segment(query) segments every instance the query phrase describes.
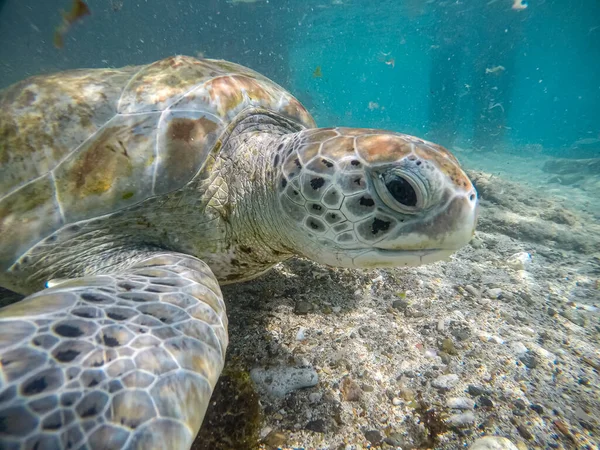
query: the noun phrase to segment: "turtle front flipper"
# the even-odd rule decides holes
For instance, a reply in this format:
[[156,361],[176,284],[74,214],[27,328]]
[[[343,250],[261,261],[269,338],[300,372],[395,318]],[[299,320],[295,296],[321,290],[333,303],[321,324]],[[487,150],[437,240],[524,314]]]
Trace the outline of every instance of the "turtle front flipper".
[[200,427],[214,387],[222,369],[228,340],[225,307],[216,278],[206,264],[193,257],[172,253],[158,253],[120,274],[91,276],[65,281],[0,310],[0,449],[23,448],[188,449]]

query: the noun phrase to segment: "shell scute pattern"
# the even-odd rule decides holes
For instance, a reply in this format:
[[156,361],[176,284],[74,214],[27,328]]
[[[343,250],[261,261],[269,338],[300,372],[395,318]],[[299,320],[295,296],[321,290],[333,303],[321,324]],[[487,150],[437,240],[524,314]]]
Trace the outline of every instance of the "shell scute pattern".
[[352,137],[345,137],[336,137],[324,142],[321,149],[320,154],[327,158],[331,158],[335,160],[340,161],[346,156],[354,154],[355,148],[355,139]]
[[200,84],[216,76],[221,75],[222,71],[209,62],[184,56],[173,56],[140,68],[135,75],[129,81],[118,103],[118,113],[125,114],[158,111],[163,111],[168,109],[182,98],[187,93]]
[[35,76],[9,87],[0,93],[0,134],[3,138],[0,144],[0,192],[7,193],[40,176],[45,174],[54,168],[71,152],[108,122],[117,113],[116,105],[124,84],[135,72],[136,68],[129,67],[121,69],[101,69],[102,77],[93,77],[93,71],[77,70],[55,74]]
[[[156,139],[156,125],[161,113],[153,113],[146,115],[125,116],[118,115],[92,139],[85,142],[80,149],[69,156],[54,172],[57,197],[63,213],[65,221],[70,222],[88,218],[91,211],[99,215],[108,213],[124,206],[144,199],[152,188],[152,176],[154,168],[148,164],[148,148],[153,147]],[[145,131],[138,133],[131,131],[139,127]]]
[[29,247],[32,243],[40,240],[60,227],[64,222],[54,194],[54,183],[50,174],[46,174],[32,183],[25,185],[17,191],[0,200],[0,234],[3,238],[0,244],[0,269],[3,269],[13,261],[12,255],[17,255],[21,250]]
[[224,128],[224,123],[211,114],[201,111],[168,111],[162,114],[158,129],[157,156],[160,163],[157,167],[154,179],[154,193],[158,195],[172,191],[180,187],[181,180],[191,180],[206,161],[210,152],[214,149],[218,139]]
[[472,183],[460,168],[455,157],[444,148],[434,144],[426,143],[427,147],[435,150],[434,155],[440,155],[441,157],[434,158],[431,153],[426,152],[421,146],[416,146],[414,152],[417,157],[425,161],[433,161],[443,173],[445,173],[452,181],[454,185],[459,186],[466,190],[471,189]]
[[400,136],[385,134],[371,134],[373,135],[360,136],[356,137],[357,142],[355,147],[359,156],[370,165],[381,164],[388,164],[398,160],[408,155],[412,152],[412,143],[407,141]]
[[15,258],[65,224],[116,212],[151,197],[174,191],[189,182],[202,170],[210,170],[210,153],[220,150],[219,138],[230,121],[240,112],[249,107],[260,107],[276,111],[308,127],[315,127],[312,117],[296,99],[279,86],[253,71],[233,63],[176,56],[144,66],[109,69],[80,70],[31,78],[7,89],[0,95],[0,134],[5,137],[0,144],[0,190],[5,194],[0,200],[0,233],[9,237],[0,243],[0,270],[6,270],[15,262]]

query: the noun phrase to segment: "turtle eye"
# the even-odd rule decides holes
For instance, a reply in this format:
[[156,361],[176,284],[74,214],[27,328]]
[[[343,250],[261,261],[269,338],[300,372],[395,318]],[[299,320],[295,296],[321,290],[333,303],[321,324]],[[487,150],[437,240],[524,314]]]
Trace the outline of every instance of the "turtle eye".
[[377,191],[380,197],[387,206],[401,213],[412,214],[416,213],[424,207],[425,194],[424,190],[425,188],[418,178],[395,170],[379,174],[377,182],[375,183]]
[[416,190],[407,179],[401,176],[393,175],[390,179],[386,180],[385,185],[392,197],[401,205],[409,207],[416,207],[418,202]]

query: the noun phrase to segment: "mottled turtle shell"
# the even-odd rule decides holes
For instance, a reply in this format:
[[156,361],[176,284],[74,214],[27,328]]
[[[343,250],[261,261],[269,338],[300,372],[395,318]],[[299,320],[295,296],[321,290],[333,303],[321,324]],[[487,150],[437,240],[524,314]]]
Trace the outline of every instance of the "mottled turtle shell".
[[250,107],[260,107],[274,111],[307,127],[315,127],[312,117],[298,101],[282,88],[258,73],[239,65],[224,61],[175,56],[148,65],[111,69],[77,70],[29,78],[0,92],[0,253],[0,270],[7,270],[21,254],[45,237],[67,224],[108,214],[182,187],[191,181],[206,165],[210,155],[220,149],[220,136],[241,111]]

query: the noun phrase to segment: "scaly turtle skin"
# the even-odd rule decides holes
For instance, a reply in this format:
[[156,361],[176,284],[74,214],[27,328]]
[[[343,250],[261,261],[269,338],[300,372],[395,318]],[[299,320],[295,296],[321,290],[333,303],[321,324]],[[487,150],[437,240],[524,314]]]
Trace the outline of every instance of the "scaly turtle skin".
[[30,78],[0,93],[0,285],[30,296],[0,310],[0,448],[189,448],[199,428],[223,363],[227,344],[227,319],[219,284],[250,279],[295,254],[326,264],[347,267],[384,267],[427,263],[446,257],[469,241],[476,221],[476,192],[454,157],[444,148],[411,136],[373,129],[316,129],[312,118],[293,96],[258,73],[232,63],[175,56],[146,66],[72,71]]

